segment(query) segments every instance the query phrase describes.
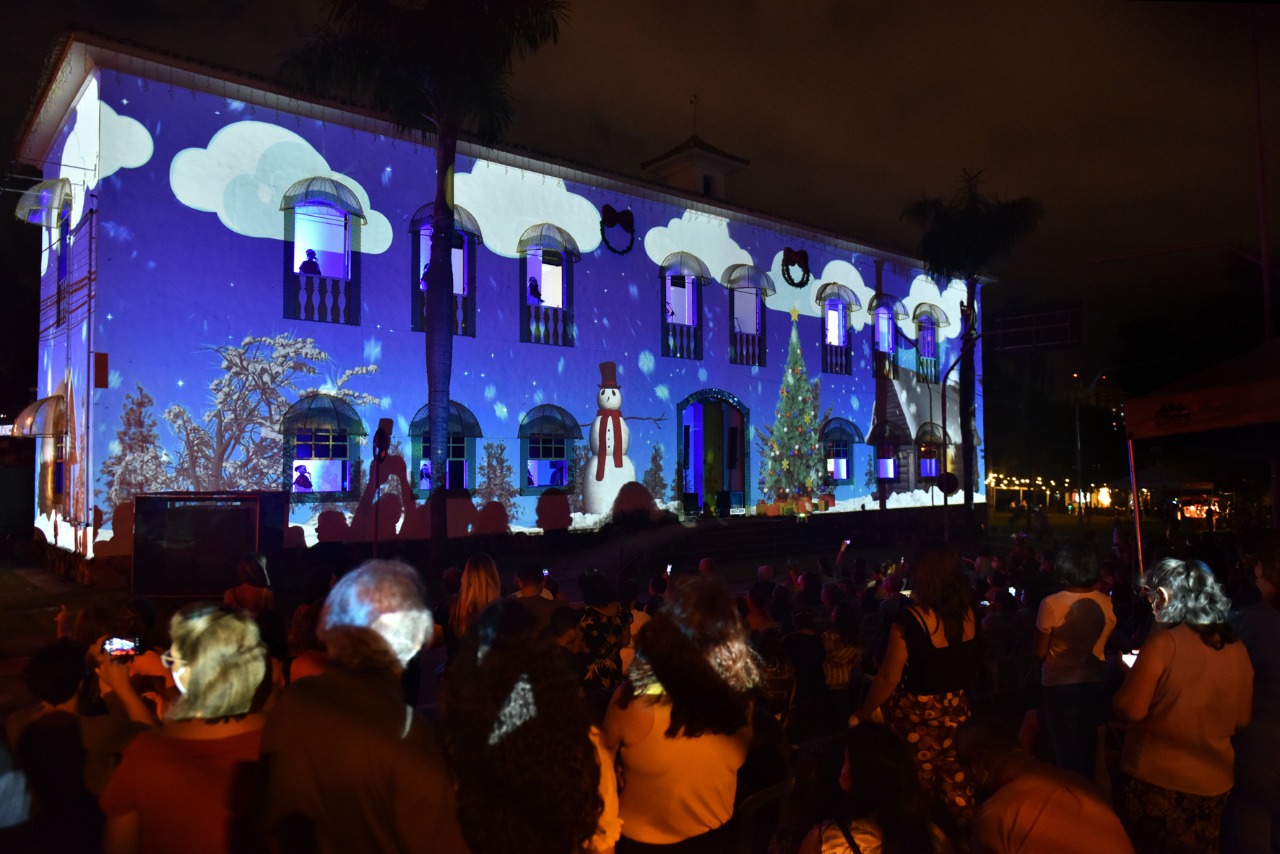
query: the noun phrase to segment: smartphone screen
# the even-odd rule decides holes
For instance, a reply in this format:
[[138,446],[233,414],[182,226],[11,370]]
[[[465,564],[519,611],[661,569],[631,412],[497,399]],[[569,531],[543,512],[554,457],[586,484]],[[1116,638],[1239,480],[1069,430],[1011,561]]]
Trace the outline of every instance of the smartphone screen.
[[137,638],[132,639],[115,637],[111,637],[104,640],[102,646],[102,651],[110,657],[134,657],[139,651],[140,642]]

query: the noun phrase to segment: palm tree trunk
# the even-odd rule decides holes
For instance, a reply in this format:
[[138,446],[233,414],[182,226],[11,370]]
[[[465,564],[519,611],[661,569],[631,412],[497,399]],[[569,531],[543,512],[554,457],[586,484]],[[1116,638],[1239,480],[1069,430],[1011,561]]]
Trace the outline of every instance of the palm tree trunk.
[[962,315],[962,361],[959,381],[960,425],[964,503],[966,513],[971,515],[974,507],[975,467],[974,426],[976,408],[976,392],[975,355],[977,330],[976,325],[976,299],[977,279],[969,276],[966,280],[966,308]]
[[428,390],[429,456],[431,462],[430,526],[431,554],[438,560],[444,553],[448,534],[446,492],[448,429],[452,359],[453,309],[452,253],[454,232],[453,181],[457,139],[456,134],[442,132],[437,141],[435,182],[436,189],[427,280],[425,331],[425,353]]

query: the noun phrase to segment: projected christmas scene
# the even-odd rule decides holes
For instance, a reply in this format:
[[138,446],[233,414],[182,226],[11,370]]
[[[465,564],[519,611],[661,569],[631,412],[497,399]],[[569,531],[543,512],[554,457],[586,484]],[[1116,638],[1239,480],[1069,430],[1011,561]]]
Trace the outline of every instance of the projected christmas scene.
[[[941,505],[940,477],[959,455],[958,369],[942,377],[959,355],[964,286],[929,279],[919,261],[733,207],[710,195],[603,175],[514,152],[462,143],[455,176],[456,234],[452,251],[452,372],[446,466],[431,470],[424,347],[425,283],[434,205],[432,149],[373,118],[259,89],[247,82],[106,44],[71,41],[56,64],[22,140],[21,159],[44,170],[44,180],[25,195],[17,213],[42,233],[39,398],[16,428],[39,441],[36,524],[52,542],[77,552],[129,548],[123,531],[136,497],[156,493],[286,493],[289,522],[304,540],[369,537],[360,507],[381,506],[375,525],[388,536],[426,537],[426,499],[434,487],[467,497],[471,511],[449,520],[452,534],[484,526],[598,525],[607,519],[619,494],[638,481],[658,505],[688,515]],[[565,495],[570,515],[548,513],[547,493]],[[695,139],[664,160],[667,166],[703,145]],[[384,451],[373,440],[380,421],[388,427]]]

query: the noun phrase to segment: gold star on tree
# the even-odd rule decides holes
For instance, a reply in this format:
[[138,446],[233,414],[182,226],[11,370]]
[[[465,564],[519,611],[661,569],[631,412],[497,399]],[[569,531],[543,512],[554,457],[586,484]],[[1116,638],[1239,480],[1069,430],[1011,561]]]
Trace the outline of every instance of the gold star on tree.
[[797,322],[799,313],[797,305],[793,305],[790,311],[790,313],[793,324]]
[[789,459],[786,459],[782,460],[782,468],[785,470],[789,470]]

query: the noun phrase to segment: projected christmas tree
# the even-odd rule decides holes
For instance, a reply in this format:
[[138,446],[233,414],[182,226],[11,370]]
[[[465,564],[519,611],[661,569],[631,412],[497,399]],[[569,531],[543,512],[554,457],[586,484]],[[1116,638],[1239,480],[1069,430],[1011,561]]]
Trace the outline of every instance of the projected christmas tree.
[[772,427],[761,427],[759,442],[762,460],[760,486],[764,496],[776,497],[808,492],[819,488],[826,478],[825,454],[819,430],[823,417],[819,412],[820,385],[818,380],[809,381],[797,329],[798,311],[793,308],[789,351]]

